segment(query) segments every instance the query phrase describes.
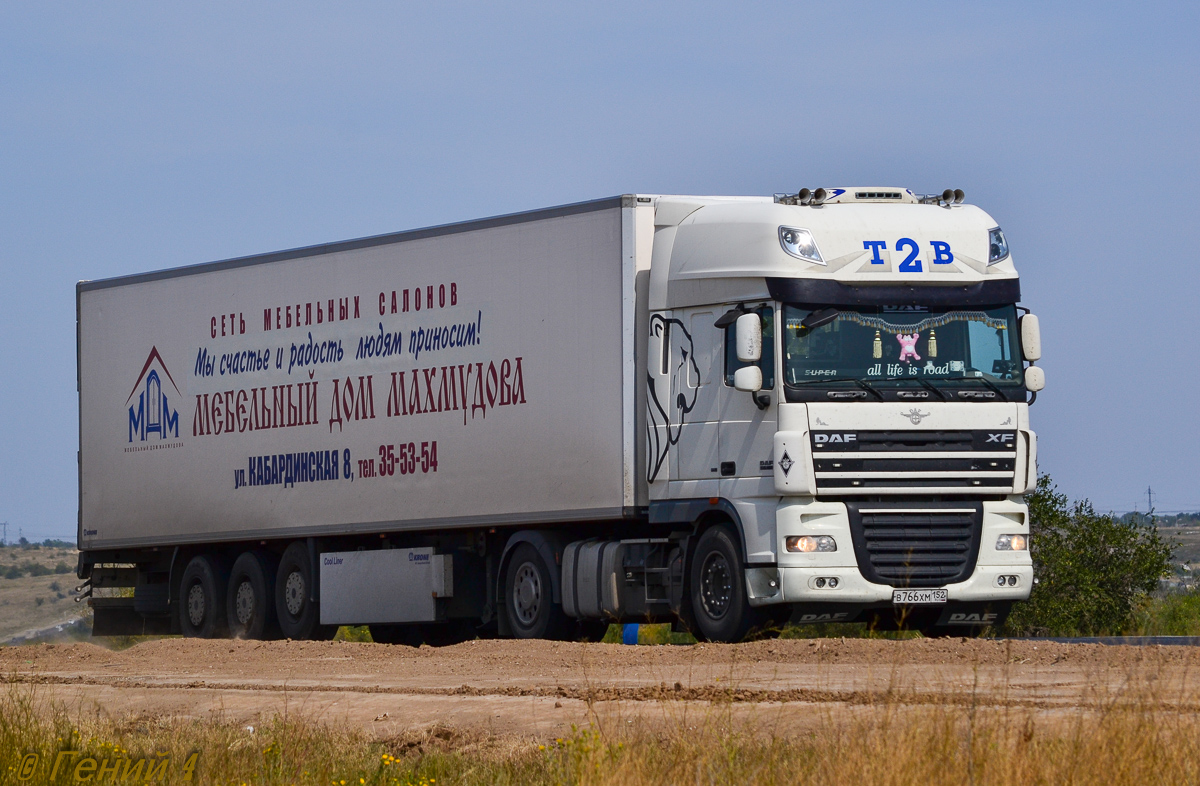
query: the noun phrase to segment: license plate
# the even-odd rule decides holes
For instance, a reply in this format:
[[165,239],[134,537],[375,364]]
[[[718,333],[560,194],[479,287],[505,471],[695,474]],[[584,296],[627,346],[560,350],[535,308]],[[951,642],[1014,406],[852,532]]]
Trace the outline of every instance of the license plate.
[[947,589],[894,589],[893,594],[893,603],[906,605],[919,604],[942,604],[948,602]]

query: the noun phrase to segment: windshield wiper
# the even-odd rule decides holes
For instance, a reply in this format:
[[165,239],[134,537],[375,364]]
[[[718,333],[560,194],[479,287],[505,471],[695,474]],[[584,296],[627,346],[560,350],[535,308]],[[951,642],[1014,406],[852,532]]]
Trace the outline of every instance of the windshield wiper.
[[964,377],[963,379],[978,381],[982,383],[993,391],[1003,399],[1007,399],[1007,397],[1002,389],[994,383],[983,376],[976,377]]
[[835,382],[851,383],[868,392],[875,396],[878,400],[883,401],[884,397],[875,387],[860,379],[848,377],[839,378],[835,377],[827,377],[818,379],[805,380],[791,384],[792,387]]
[[943,401],[947,401],[948,398],[941,390],[925,379],[917,377],[917,381],[925,388],[933,392]]
[[[825,377],[817,379],[805,380],[790,384],[791,387],[832,383],[837,382],[854,384],[860,388],[871,393],[881,401],[885,399],[881,392],[871,384],[863,380],[850,377]],[[914,382],[936,394],[943,401],[949,401],[950,397],[944,391],[925,378],[914,376],[891,376],[871,379],[872,383],[901,381],[906,382]],[[1007,398],[1005,392],[993,382],[983,375],[978,377],[959,377],[947,378],[939,377],[936,381],[947,382],[980,382],[1003,398]]]

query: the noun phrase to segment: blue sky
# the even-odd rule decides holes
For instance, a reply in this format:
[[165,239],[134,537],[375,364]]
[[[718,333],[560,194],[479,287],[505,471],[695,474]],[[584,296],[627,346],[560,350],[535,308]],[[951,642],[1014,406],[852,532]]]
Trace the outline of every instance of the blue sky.
[[1200,152],[1200,11],[1192,4],[760,3],[447,4],[289,3],[175,5],[157,3],[0,4],[0,518],[36,537],[74,536],[76,516],[74,282],[633,192],[763,194],[815,186],[880,185],[931,191],[960,187],[1004,226],[1022,277],[1025,303],[1042,316],[1048,386],[1032,410],[1042,465],[1067,493],[1116,510],[1145,509],[1145,488],[1153,485],[1159,509],[1200,509],[1197,299],[1200,267],[1195,261]]

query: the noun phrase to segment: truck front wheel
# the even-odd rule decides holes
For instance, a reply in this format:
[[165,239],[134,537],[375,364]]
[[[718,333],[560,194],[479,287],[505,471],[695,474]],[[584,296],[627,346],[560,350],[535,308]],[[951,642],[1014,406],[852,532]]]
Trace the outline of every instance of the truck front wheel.
[[730,530],[722,526],[716,526],[707,530],[700,536],[692,559],[689,587],[692,609],[699,638],[716,642],[738,642],[753,628],[763,622],[762,616],[749,606],[740,551]]
[[295,541],[287,547],[280,561],[275,583],[275,604],[278,623],[284,637],[298,640],[331,638],[337,627],[319,625],[319,607],[312,599],[314,569],[309,559],[307,544],[302,541]]
[[218,638],[226,635],[225,582],[214,559],[206,555],[198,555],[191,560],[183,573],[180,589],[180,621],[181,631],[185,637],[204,638]]
[[507,616],[515,638],[530,639],[561,639],[567,626],[567,618],[559,606],[553,602],[551,575],[541,556],[533,546],[523,543],[515,548],[509,561],[505,581],[505,597]]

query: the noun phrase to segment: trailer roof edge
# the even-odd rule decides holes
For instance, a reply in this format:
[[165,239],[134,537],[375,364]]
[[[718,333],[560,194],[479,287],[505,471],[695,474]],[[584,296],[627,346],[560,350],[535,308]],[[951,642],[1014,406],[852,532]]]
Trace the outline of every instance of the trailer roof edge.
[[189,265],[142,273],[95,280],[77,282],[77,292],[83,292],[257,265],[423,239],[559,217],[569,216],[625,206],[627,199],[623,195],[545,208],[366,237],[203,263]]

